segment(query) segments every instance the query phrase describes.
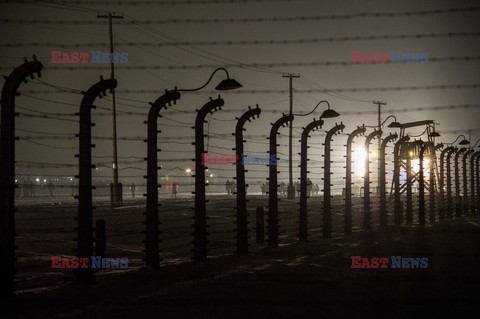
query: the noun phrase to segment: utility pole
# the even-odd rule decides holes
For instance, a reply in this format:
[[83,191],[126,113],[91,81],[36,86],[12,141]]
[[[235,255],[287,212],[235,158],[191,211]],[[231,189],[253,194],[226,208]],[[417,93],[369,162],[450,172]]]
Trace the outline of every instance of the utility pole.
[[[377,191],[379,191],[380,187],[380,176],[381,172],[380,163],[381,142],[381,139],[379,136],[378,141],[377,153],[378,173],[378,180]],[[382,101],[373,101],[373,104],[376,104],[378,107],[378,131],[380,131],[382,130],[381,126],[382,122],[381,113],[381,107],[387,105],[387,103]]]
[[[292,120],[290,120],[289,127],[289,183],[287,189],[288,199],[295,199],[295,188],[293,184],[293,180],[292,157],[292,143],[293,129]],[[291,116],[293,112],[293,91],[292,78],[300,78],[300,74],[288,73],[281,76],[284,78],[289,78],[290,103],[289,114]]]
[[[113,153],[112,163],[113,173],[113,181],[111,187],[111,205],[114,207],[122,206],[123,202],[123,196],[122,185],[118,181],[118,167],[117,144],[117,137],[116,116],[116,112],[115,93],[114,89],[111,90],[112,98],[112,123]],[[123,19],[123,13],[117,14],[114,12],[106,12],[103,14],[97,14],[97,18],[107,18],[109,23],[109,30],[110,50],[111,56],[110,63],[111,79],[114,79],[114,62],[113,55],[114,51],[113,40],[113,34],[112,19]]]

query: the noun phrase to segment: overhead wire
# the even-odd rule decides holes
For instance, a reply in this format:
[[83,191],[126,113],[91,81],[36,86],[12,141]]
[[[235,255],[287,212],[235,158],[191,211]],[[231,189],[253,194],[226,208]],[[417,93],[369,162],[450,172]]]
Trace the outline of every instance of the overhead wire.
[[[392,65],[392,63],[353,63],[350,61],[311,61],[309,62],[286,62],[264,63],[255,62],[247,63],[247,65],[254,67],[270,68],[289,67],[311,67],[320,66],[324,67],[335,66],[381,66],[385,66]],[[141,65],[134,63],[136,65],[134,66],[119,64],[115,67],[120,70],[185,70],[206,69],[215,69],[221,67],[239,67],[239,64],[219,64],[173,65]],[[474,62],[480,60],[480,56],[450,56],[446,57],[428,57],[428,63],[441,62]],[[96,65],[81,65],[73,66],[70,64],[63,64],[61,65],[57,65],[49,66],[49,71],[82,70],[103,70],[104,67]],[[0,67],[0,70],[10,70],[10,67]],[[306,82],[306,84],[313,84]]]
[[[391,40],[392,39],[404,40],[409,39],[444,38],[467,37],[476,37],[480,36],[480,32],[449,32],[447,33],[402,34],[369,35],[367,36],[354,36],[332,37],[315,38],[293,39],[269,40],[227,40],[205,41],[171,41],[155,42],[125,42],[119,43],[116,45],[138,47],[138,46],[155,47],[167,47],[172,46],[177,47],[184,46],[193,48],[197,51],[196,55],[218,62],[225,61],[236,64],[240,67],[248,69],[262,71],[268,73],[280,73],[282,72],[252,66],[196,48],[202,46],[225,46],[246,45],[250,46],[273,45],[294,45],[318,43],[324,43],[358,41]],[[27,46],[42,47],[73,48],[98,47],[102,47],[107,45],[107,43],[101,42],[95,42],[71,44],[48,42],[23,42],[21,43],[0,43],[0,47],[29,47]],[[203,56],[198,53],[203,52]]]
[[[141,20],[137,23],[148,24],[223,24],[246,23],[265,23],[294,22],[306,22],[332,20],[349,20],[359,18],[389,18],[423,16],[444,14],[453,13],[468,13],[480,11],[480,7],[463,7],[461,8],[438,9],[430,10],[391,12],[363,12],[348,14],[314,15],[306,16],[281,16],[259,17],[233,18],[177,18],[149,20]],[[107,22],[98,20],[71,20],[31,19],[0,19],[0,23],[14,23],[23,24],[27,23],[36,24],[56,24],[79,25],[89,25],[104,24]],[[149,1],[150,4],[163,4],[157,1]],[[101,3],[103,1],[95,1],[95,4]],[[118,5],[121,1],[115,1]]]
[[[384,87],[376,87],[368,88],[364,87],[356,88],[347,88],[325,89],[318,88],[308,89],[296,89],[296,92],[301,93],[327,93],[332,91],[339,92],[372,92],[379,91],[383,92],[392,91],[411,91],[434,90],[463,89],[477,89],[480,85],[480,84],[475,83],[473,84],[459,84],[437,85],[400,86]],[[244,90],[240,89],[231,91],[227,94],[285,94],[289,92],[289,90],[283,89],[260,89]],[[160,90],[154,89],[155,90],[139,89],[128,89],[124,90],[117,90],[115,91],[124,94],[158,94],[165,93]],[[60,93],[60,92],[45,90],[26,90],[24,91],[20,91],[28,94],[45,94]],[[203,91],[202,94],[208,93],[209,94],[214,95],[219,92],[211,90],[209,91]],[[191,92],[191,94],[196,94],[196,92]]]

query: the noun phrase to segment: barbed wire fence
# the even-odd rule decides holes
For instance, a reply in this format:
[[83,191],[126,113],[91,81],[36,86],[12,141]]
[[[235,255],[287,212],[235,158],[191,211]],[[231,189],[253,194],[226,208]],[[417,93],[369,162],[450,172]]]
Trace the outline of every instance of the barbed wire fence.
[[[160,221],[153,228],[144,215],[144,199],[133,200],[135,195],[150,194],[143,179],[149,175],[143,154],[133,153],[120,157],[122,176],[132,195],[132,203],[124,207],[114,208],[109,207],[109,174],[104,172],[112,167],[103,147],[95,147],[91,155],[93,188],[90,199],[96,208],[89,222],[105,221],[107,255],[129,257],[132,268],[144,266],[150,226],[161,241],[152,252],[161,256],[160,263],[175,262],[192,258],[191,249],[196,247],[198,238],[192,235],[192,219],[198,212],[198,185],[204,185],[205,223],[199,227],[195,218],[193,230],[204,234],[204,258],[233,253],[239,239],[236,221],[235,196],[228,197],[225,179],[236,180],[235,165],[198,165],[204,173],[200,179],[198,169],[185,170],[193,165],[191,155],[195,153],[195,166],[202,156],[192,143],[206,142],[201,152],[219,156],[231,153],[236,137],[217,130],[218,126],[210,126],[210,122],[233,124],[237,119],[224,119],[211,114],[206,119],[206,132],[201,134],[156,138],[154,147],[165,146],[154,164],[161,173],[155,181],[154,189],[160,189],[160,196],[155,199],[164,205],[153,208]],[[88,235],[91,242],[97,243],[99,235],[94,228],[87,234],[79,226],[79,202],[71,198],[79,195],[78,171],[82,166],[74,157],[81,149],[69,143],[80,138],[74,124],[81,123],[75,110],[79,105],[40,97],[36,92],[20,93],[26,98],[65,107],[72,111],[53,112],[35,109],[14,100],[18,92],[5,85],[2,97],[2,155],[6,153],[15,141],[21,146],[26,143],[51,151],[53,160],[48,162],[2,156],[2,201],[8,214],[2,212],[2,228],[11,225],[9,218],[14,216],[15,226],[2,232],[2,258],[4,293],[35,287],[58,278],[49,266],[51,256],[73,257],[79,254],[75,243]],[[384,156],[387,185],[392,185],[387,201],[386,212],[381,212],[380,187],[372,187],[369,196],[371,227],[376,228],[382,224],[381,214],[386,213],[386,225],[425,224],[423,203],[430,198],[422,192],[427,189],[442,193],[444,184],[449,191],[434,200],[438,207],[448,206],[456,214],[445,214],[450,218],[476,212],[479,206],[479,153],[456,150],[455,156],[438,163],[434,152],[429,154],[429,160],[442,167],[439,173],[420,164],[418,158],[426,142],[413,141],[400,146],[407,164],[402,164],[400,174],[394,175],[394,143],[386,145],[387,152],[362,154],[362,147],[353,148],[353,199],[350,203],[353,231],[365,229],[365,190],[362,186],[367,175],[372,185],[378,185],[383,179],[379,178],[378,156]],[[325,141],[329,127],[314,133],[308,144],[309,181],[306,187],[309,208],[307,232],[314,239],[345,235],[346,217],[346,142],[353,128],[342,125],[345,132],[336,131],[330,145],[329,160],[325,161]],[[278,206],[278,229],[261,228],[263,234],[276,233],[279,245],[298,241],[299,217],[295,203],[286,199],[284,188],[288,181],[287,175],[286,134],[280,130],[278,137],[278,161],[275,165],[277,180],[275,198],[281,199]],[[256,245],[249,234],[256,233],[260,224],[254,216],[259,207],[269,212],[268,203],[273,194],[269,193],[268,166],[263,163],[246,167],[245,189],[248,196],[246,234],[251,249],[265,246],[261,243]],[[143,123],[149,109],[143,102],[119,97],[119,105],[136,111],[119,110],[117,115],[131,117]],[[191,131],[193,122],[174,119],[174,113],[196,114],[172,108],[163,113],[158,126]],[[35,72],[40,73],[41,65],[36,59],[16,69],[6,81],[21,82]],[[246,144],[245,153],[249,154],[261,147],[266,151],[272,142],[267,140],[267,134],[249,135],[247,130],[243,139]],[[34,129],[24,119],[33,119],[49,123],[62,122],[68,128],[59,132]],[[35,84],[49,86],[57,91],[85,97],[86,93],[79,90],[57,86],[38,80],[31,80]],[[109,108],[98,101],[92,115],[97,122],[110,115]],[[401,207],[392,199],[394,179],[402,179]],[[91,139],[99,144],[112,139],[101,134],[93,126]],[[144,143],[145,135],[118,137],[126,143]],[[230,109],[217,112],[242,114],[246,109]],[[429,186],[417,187],[425,173]],[[182,200],[169,199],[174,195],[175,183]],[[403,217],[399,224],[394,217],[394,211],[400,211]],[[438,219],[442,218],[431,205],[429,213]],[[295,127],[294,139],[300,139],[302,131]],[[32,281],[31,277],[40,272],[47,275]],[[293,144],[294,153],[301,153],[300,145]],[[269,222],[270,214],[262,216],[268,225],[276,225]],[[325,200],[332,214],[325,216]],[[444,108],[460,108],[479,107],[459,105]],[[60,155],[73,161],[58,161]],[[14,278],[12,265],[19,271]],[[365,142],[358,136],[357,146]],[[436,218],[430,217],[429,223],[433,225]],[[302,188],[297,182],[297,196]],[[17,289],[11,282],[17,279]],[[301,164],[296,156],[294,164]],[[237,193],[234,185],[230,193]],[[368,167],[363,161],[372,161]],[[64,270],[67,279],[71,273]],[[325,184],[326,171],[329,182]]]

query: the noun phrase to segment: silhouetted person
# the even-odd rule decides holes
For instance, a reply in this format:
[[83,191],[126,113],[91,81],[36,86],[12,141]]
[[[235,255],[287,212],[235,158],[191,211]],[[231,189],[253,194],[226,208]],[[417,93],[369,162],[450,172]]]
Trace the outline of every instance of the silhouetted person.
[[307,179],[307,194],[310,198],[311,194],[311,193],[313,185],[310,179],[308,177]]
[[30,188],[29,192],[31,197],[35,197],[36,196],[35,193],[35,186],[36,186],[34,182],[32,180],[29,184],[29,188]]
[[286,193],[286,184],[283,182],[282,181],[279,185],[279,193],[283,195],[287,194]]
[[135,196],[136,187],[134,183],[132,182],[131,186],[130,187],[131,192],[132,196],[133,199]]
[[54,185],[52,180],[50,180],[47,186],[49,191],[50,196],[53,197],[54,195],[54,191],[55,185]]
[[300,191],[300,184],[298,181],[294,183],[294,187],[299,197]]
[[23,195],[24,197],[28,197],[29,196],[28,191],[28,181],[24,181],[22,184],[22,189]]
[[178,185],[175,181],[172,185],[172,193],[171,197],[172,197],[176,198]]
[[15,196],[17,197],[21,196],[22,192],[23,183],[20,180],[16,183],[17,187],[15,189]]
[[227,193],[229,196],[232,192],[232,183],[227,179],[226,183],[225,184]]

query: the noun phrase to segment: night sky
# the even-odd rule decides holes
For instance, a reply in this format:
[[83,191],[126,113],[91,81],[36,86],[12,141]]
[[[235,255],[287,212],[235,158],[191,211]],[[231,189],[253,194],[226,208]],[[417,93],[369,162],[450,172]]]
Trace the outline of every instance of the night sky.
[[[66,4],[53,4],[49,1],[24,1],[0,3],[0,69],[5,76],[34,53],[43,64],[41,83],[36,80],[20,86],[21,96],[17,98],[17,135],[22,138],[17,144],[16,160],[23,163],[18,173],[74,175],[78,142],[73,136],[78,130],[77,118],[70,115],[77,112],[82,96],[77,90],[86,90],[102,77],[109,78],[109,64],[51,64],[51,51],[74,52],[109,51],[108,25],[106,19],[97,19],[97,11],[106,10],[124,14],[124,19],[113,20],[115,51],[128,53],[128,63],[116,65],[120,180],[143,183],[146,127],[143,123],[149,107],[166,89],[199,87],[204,84],[216,67],[227,67],[231,77],[243,84],[243,89],[220,93],[225,102],[223,110],[214,114],[205,128],[209,133],[208,151],[219,154],[233,154],[235,118],[257,103],[263,109],[260,119],[246,125],[246,152],[266,154],[270,124],[289,110],[288,79],[281,77],[284,72],[299,73],[301,78],[294,79],[294,113],[307,113],[321,100],[326,100],[342,116],[325,121],[324,129],[328,130],[341,121],[346,125],[345,134],[353,131],[358,124],[377,125],[375,100],[387,101],[382,119],[393,113],[401,123],[429,119],[440,123],[435,127],[443,136],[436,141],[452,142],[460,133],[475,142],[480,136],[479,116],[480,8],[475,1],[287,1],[195,1],[168,2],[133,1],[117,6],[114,1],[70,1]],[[192,168],[195,111],[218,93],[213,89],[225,74],[219,71],[210,84],[199,93],[184,93],[176,105],[161,113],[166,117],[159,119],[161,154],[167,173],[182,175],[186,168]],[[94,103],[101,108],[94,110],[95,162],[99,168],[96,176],[111,177],[110,158],[112,152],[110,102],[105,99]],[[428,63],[352,64],[352,51],[428,53]],[[313,115],[295,118],[294,141],[298,140],[302,128],[319,116],[326,106],[322,103]],[[280,139],[281,179],[287,176],[286,161],[288,129],[284,128]],[[310,154],[322,154],[321,145],[325,135],[313,133],[311,141],[318,145]],[[234,165],[214,172],[226,178],[234,175]],[[342,137],[335,142],[340,153],[346,137]],[[256,176],[266,176],[267,168],[262,169]],[[408,132],[420,135],[423,127]],[[293,164],[298,164],[299,156],[295,155]],[[385,132],[395,132],[385,126]],[[299,152],[295,141],[294,153]]]

